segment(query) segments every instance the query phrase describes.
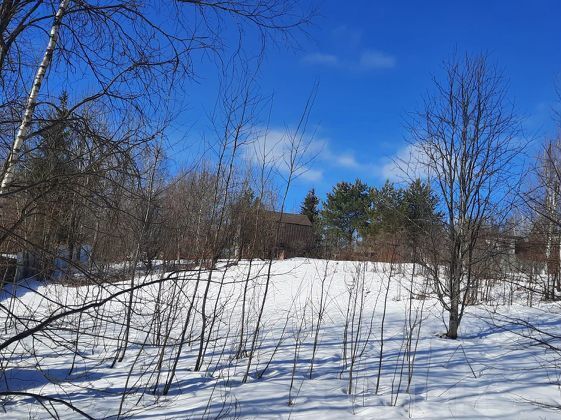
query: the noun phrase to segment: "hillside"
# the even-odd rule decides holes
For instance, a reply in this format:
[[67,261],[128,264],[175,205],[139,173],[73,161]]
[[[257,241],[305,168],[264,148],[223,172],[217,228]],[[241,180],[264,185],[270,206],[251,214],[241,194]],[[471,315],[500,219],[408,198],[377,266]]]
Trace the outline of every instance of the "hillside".
[[[267,280],[268,262],[243,261],[234,266],[221,265],[212,275],[206,303],[205,351],[199,372],[194,371],[200,346],[202,299],[197,299],[189,314],[190,299],[199,276],[198,297],[202,296],[208,283],[207,272],[168,273],[137,279],[138,284],[154,283],[135,290],[129,345],[122,361],[115,361],[116,352],[123,337],[128,292],[96,308],[63,317],[12,346],[11,357],[2,361],[4,367],[0,391],[15,393],[2,400],[7,418],[50,418],[54,412],[62,418],[78,418],[80,413],[51,398],[68,401],[85,415],[95,418],[114,418],[118,415],[139,418],[341,418],[357,416],[368,418],[561,418],[561,412],[547,407],[558,405],[560,372],[557,353],[537,344],[546,337],[550,345],[559,345],[554,336],[561,321],[561,310],[557,304],[541,304],[529,307],[522,292],[514,290],[512,305],[506,289],[495,290],[495,305],[469,306],[457,341],[440,338],[445,329],[440,305],[434,297],[419,299],[425,279],[412,275],[412,266],[300,259],[273,262],[267,296],[258,333],[254,333]],[[3,320],[3,337],[9,337],[55,314],[104,299],[129,284],[75,287],[30,283],[2,291],[1,304],[19,316],[17,325]],[[169,394],[163,395],[187,316],[191,316]],[[245,384],[244,380],[254,335],[255,349]],[[526,320],[542,330],[539,335],[524,326]],[[411,283],[415,299],[410,299]]]

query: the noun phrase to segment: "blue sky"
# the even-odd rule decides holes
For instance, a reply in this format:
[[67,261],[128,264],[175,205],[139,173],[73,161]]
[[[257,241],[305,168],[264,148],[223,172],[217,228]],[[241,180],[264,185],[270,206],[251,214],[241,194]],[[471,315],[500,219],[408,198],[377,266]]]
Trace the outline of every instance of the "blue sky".
[[[394,174],[392,160],[406,150],[408,114],[420,109],[423,95],[432,87],[432,75],[438,75],[442,62],[454,53],[487,53],[491,62],[502,69],[508,82],[509,97],[523,121],[525,135],[537,143],[556,134],[552,110],[556,100],[555,81],[561,74],[561,0],[515,1],[361,1],[345,2],[330,0],[319,3],[319,16],[308,30],[308,35],[298,34],[298,48],[271,47],[268,51],[258,80],[261,94],[275,94],[270,124],[272,132],[295,124],[307,98],[317,81],[319,87],[310,120],[313,146],[318,155],[308,169],[295,183],[288,197],[287,210],[297,210],[307,189],[314,187],[322,199],[337,181],[360,178],[372,185],[379,185]],[[192,127],[198,95],[211,97],[216,85],[203,77],[191,92],[186,92],[188,111],[182,114],[176,127]],[[180,153],[175,158],[180,160],[185,156]]]

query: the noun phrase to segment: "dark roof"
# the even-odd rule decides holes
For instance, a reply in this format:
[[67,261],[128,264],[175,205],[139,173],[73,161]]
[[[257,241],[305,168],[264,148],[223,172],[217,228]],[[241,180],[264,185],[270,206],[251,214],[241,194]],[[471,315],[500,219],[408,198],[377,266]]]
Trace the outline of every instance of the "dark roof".
[[271,211],[265,211],[273,220],[278,221],[280,220],[282,223],[298,225],[305,226],[312,226],[312,223],[306,215],[300,214],[287,213],[285,212],[283,213]]

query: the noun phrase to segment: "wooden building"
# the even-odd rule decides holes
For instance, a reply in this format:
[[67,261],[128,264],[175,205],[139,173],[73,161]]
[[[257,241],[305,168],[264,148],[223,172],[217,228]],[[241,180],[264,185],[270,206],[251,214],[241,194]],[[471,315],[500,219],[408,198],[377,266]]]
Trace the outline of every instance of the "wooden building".
[[265,250],[269,252],[273,250],[275,257],[280,259],[303,256],[309,255],[314,246],[314,233],[312,223],[306,215],[300,214],[285,213],[266,211],[263,224],[265,228],[263,237]]

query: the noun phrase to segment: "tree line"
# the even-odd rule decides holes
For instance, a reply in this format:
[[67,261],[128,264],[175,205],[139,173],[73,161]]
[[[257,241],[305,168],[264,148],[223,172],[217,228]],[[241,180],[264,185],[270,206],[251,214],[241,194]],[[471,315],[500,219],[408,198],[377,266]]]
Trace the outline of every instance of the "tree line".
[[381,188],[371,187],[358,179],[353,182],[338,182],[320,205],[320,200],[313,189],[308,192],[301,206],[301,213],[306,215],[312,222],[316,239],[316,246],[326,252],[333,252],[351,250],[355,247],[365,248],[377,244],[378,251],[377,258],[385,259],[383,253],[380,249],[392,239],[402,238],[403,246],[409,246],[411,251],[417,246],[423,234],[428,232],[439,224],[442,216],[438,209],[438,199],[428,183],[420,179],[416,179],[404,187],[398,186],[388,180]]

